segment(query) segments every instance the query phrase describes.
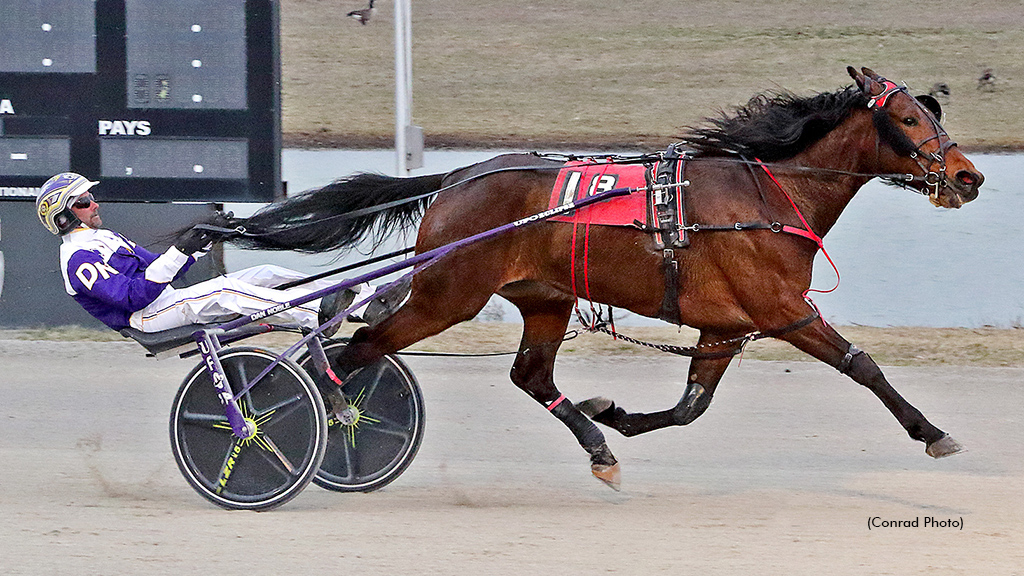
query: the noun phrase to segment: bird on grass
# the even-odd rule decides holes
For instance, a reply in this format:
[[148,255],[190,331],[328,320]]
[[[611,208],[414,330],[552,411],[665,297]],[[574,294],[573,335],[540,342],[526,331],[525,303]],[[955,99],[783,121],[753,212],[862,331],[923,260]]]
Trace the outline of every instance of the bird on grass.
[[374,0],[369,0],[369,6],[366,8],[349,12],[346,16],[353,18],[365,26],[369,21],[374,13],[375,15]]
[[930,95],[936,98],[947,98],[951,95],[950,89],[948,84],[944,82],[936,82],[929,91]]
[[990,68],[986,68],[978,79],[978,89],[989,91],[994,90],[995,86],[995,76],[993,70]]

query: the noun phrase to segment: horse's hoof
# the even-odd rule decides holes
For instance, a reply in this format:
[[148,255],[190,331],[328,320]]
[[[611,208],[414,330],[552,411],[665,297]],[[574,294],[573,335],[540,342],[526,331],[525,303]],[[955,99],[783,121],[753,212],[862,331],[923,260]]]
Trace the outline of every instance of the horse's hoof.
[[581,412],[589,418],[593,419],[597,415],[606,411],[614,407],[614,402],[611,400],[604,397],[595,397],[575,404],[575,407]]
[[926,453],[930,456],[937,459],[953,455],[961,452],[965,452],[966,448],[948,435],[944,435],[943,437],[927,446]]
[[620,491],[621,479],[621,472],[619,464],[617,463],[612,465],[596,464],[592,464],[592,471],[593,475],[615,491]]

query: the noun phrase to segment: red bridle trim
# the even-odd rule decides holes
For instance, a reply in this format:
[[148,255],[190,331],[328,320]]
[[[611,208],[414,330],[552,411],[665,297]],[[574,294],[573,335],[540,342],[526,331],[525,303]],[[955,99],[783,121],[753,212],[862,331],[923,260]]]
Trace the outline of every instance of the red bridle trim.
[[826,258],[832,267],[836,275],[836,285],[827,290],[812,289],[810,288],[803,293],[806,300],[808,292],[829,293],[834,291],[839,287],[840,281],[840,275],[837,267],[831,258],[824,246],[822,238],[814,232],[802,214],[796,203],[770,170],[766,164],[756,157],[755,159],[773,182],[783,193],[791,205],[803,226],[803,229],[787,225],[782,226],[782,231],[807,238],[815,242]]
[[898,85],[886,79],[882,79],[880,82],[884,88],[880,94],[869,99],[867,107],[870,109],[881,108],[886,106],[888,98],[894,93],[900,91],[901,89]]

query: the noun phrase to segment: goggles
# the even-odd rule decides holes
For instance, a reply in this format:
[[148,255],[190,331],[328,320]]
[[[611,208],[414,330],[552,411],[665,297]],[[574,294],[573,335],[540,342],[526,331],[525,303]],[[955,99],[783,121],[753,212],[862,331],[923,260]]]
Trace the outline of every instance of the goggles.
[[87,192],[77,198],[72,205],[73,208],[82,209],[87,208],[93,204],[95,200],[92,194]]

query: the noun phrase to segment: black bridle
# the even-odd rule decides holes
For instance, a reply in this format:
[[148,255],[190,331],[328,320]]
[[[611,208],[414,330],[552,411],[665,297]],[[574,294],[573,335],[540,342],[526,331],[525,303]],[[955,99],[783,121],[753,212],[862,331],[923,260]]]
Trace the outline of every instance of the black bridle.
[[[884,178],[895,184],[907,188],[910,182],[922,182],[925,189],[916,191],[928,196],[933,203],[937,203],[938,194],[940,190],[948,185],[945,157],[949,150],[958,144],[951,140],[940,122],[941,108],[936,100],[930,96],[922,96],[915,98],[911,96],[906,88],[883,78],[877,78],[883,87],[883,92],[869,99],[867,106],[875,115],[875,123],[879,130],[880,135],[887,130],[879,125],[884,122],[893,122],[884,111],[890,97],[897,93],[902,93],[911,98],[929,120],[934,134],[916,143],[909,140],[904,133],[893,128],[893,132],[898,131],[907,144],[896,142],[892,143],[894,150],[911,158],[921,170],[921,175],[908,174],[899,178]],[[921,147],[934,140],[938,141],[938,149],[930,153],[924,152]],[[938,171],[931,168],[938,166]]]

